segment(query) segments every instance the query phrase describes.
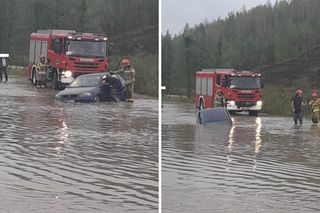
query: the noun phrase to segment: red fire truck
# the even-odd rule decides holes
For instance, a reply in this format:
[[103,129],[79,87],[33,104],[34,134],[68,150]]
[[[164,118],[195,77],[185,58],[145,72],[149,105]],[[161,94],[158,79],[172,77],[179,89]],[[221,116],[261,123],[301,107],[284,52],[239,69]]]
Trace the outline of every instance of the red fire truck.
[[262,93],[261,89],[263,85],[261,81],[261,74],[259,73],[248,71],[239,71],[231,69],[205,69],[196,73],[196,92],[195,103],[197,108],[201,109],[206,108],[210,108],[215,106],[215,98],[218,92],[222,95],[223,105],[230,112],[235,112],[248,111],[249,115],[256,116],[261,111],[262,105]]
[[107,56],[107,37],[101,34],[85,33],[79,33],[74,31],[64,30],[39,30],[35,33],[31,33],[30,38],[29,61],[27,75],[32,84],[37,85],[36,72],[36,64],[39,63],[39,57],[44,54],[50,67],[47,77],[47,82],[51,83],[54,88],[62,86],[71,83],[77,75],[102,72],[109,68],[109,62]]

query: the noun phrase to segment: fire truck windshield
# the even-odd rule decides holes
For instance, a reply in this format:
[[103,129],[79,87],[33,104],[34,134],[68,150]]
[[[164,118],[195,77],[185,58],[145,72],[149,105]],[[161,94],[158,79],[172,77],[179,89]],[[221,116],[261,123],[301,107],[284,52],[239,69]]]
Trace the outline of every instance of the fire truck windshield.
[[260,89],[261,87],[260,77],[246,76],[231,76],[230,81],[231,79],[231,83],[230,88],[241,89]]
[[106,42],[104,41],[96,41],[72,40],[68,40],[67,42],[66,51],[66,55],[80,56],[89,57],[106,57]]

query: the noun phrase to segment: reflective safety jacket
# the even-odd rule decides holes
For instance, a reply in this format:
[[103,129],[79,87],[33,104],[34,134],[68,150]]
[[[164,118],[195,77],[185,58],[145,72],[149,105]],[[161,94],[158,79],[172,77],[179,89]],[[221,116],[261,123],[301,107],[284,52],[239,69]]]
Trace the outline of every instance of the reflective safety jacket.
[[42,63],[41,62],[36,65],[37,69],[37,70],[42,71],[46,71],[47,65],[48,64]]
[[310,107],[311,105],[312,112],[319,112],[320,110],[320,99],[318,98],[314,99],[312,99],[309,103]]
[[217,93],[214,98],[214,106],[217,107],[223,107],[223,101],[224,103],[223,98],[224,100],[223,96],[219,96]]
[[126,84],[130,84],[135,82],[135,72],[134,68],[130,66],[131,67],[126,67],[123,72],[123,77],[126,83]]

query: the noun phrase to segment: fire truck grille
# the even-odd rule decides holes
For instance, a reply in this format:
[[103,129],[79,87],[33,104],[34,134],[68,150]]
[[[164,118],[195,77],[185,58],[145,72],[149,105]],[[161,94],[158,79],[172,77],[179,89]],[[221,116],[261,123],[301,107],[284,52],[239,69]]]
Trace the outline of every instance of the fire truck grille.
[[98,63],[82,62],[75,62],[75,68],[80,70],[81,69],[98,69],[98,65],[99,65]]
[[255,105],[255,103],[251,102],[236,102],[236,106],[241,107],[251,107]]
[[237,94],[237,98],[241,100],[254,100],[255,96],[255,94]]

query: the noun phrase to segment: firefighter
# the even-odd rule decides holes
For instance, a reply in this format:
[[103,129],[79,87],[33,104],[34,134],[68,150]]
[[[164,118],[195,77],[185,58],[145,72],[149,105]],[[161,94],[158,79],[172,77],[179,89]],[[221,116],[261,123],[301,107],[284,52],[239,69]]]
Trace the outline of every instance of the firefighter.
[[43,55],[40,56],[40,61],[36,66],[37,70],[36,75],[37,85],[38,83],[41,88],[42,84],[44,86],[46,86],[46,81],[47,69],[48,65],[47,65],[45,56]]
[[312,99],[309,103],[310,107],[311,105],[311,111],[312,109],[311,114],[312,122],[314,123],[318,123],[319,121],[320,105],[320,99],[318,97],[316,92],[313,92],[312,95]]
[[3,58],[0,58],[1,59],[0,64],[1,62],[0,71],[0,82],[2,82],[2,73],[4,73],[6,81],[7,83],[8,79],[7,70],[6,72],[8,64],[7,61],[7,60],[4,56]]
[[130,64],[129,60],[126,58],[122,60],[119,65],[121,65],[118,67],[123,69],[123,77],[125,81],[126,87],[127,97],[126,101],[129,102],[133,102],[134,82],[135,84],[135,71],[133,67]]
[[297,124],[298,119],[301,126],[303,122],[302,117],[302,105],[305,105],[303,101],[302,94],[303,94],[302,90],[298,89],[296,92],[295,96],[292,99],[292,104],[291,102],[292,109],[294,116],[293,115],[294,123]]
[[219,90],[218,90],[214,98],[214,107],[223,107],[224,105],[224,98],[223,93]]

